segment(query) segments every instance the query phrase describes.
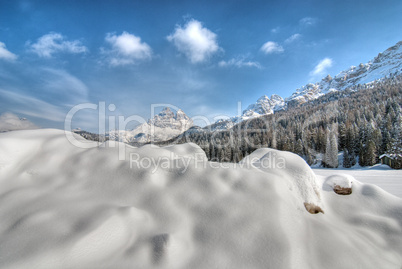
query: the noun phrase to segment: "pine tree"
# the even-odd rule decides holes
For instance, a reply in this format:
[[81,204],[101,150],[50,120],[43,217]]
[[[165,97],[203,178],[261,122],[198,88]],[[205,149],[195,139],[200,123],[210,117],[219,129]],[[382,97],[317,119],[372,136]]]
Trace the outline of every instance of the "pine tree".
[[339,164],[338,163],[338,149],[337,140],[336,136],[334,132],[329,132],[327,136],[326,150],[325,151],[323,162],[324,167],[333,168],[337,168]]
[[367,155],[365,159],[365,164],[368,166],[372,166],[377,163],[376,158],[376,146],[374,142],[375,141],[370,140],[367,145],[367,151],[366,153]]
[[360,141],[359,148],[359,165],[362,166],[366,166],[366,155],[367,157],[366,151],[367,153],[365,145],[361,142]]
[[303,148],[303,144],[301,139],[299,138],[296,143],[295,148],[295,153],[300,156],[304,156]]
[[343,167],[348,168],[352,167],[351,161],[351,157],[349,152],[347,148],[345,148],[343,154]]

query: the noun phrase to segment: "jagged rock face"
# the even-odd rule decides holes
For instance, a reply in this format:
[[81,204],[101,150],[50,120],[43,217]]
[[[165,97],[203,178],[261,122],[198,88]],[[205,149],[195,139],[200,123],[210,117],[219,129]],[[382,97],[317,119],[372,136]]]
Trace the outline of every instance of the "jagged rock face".
[[148,125],[153,125],[157,127],[164,128],[169,128],[182,130],[183,129],[187,130],[188,129],[192,126],[192,122],[190,118],[181,110],[177,110],[176,116],[175,114],[170,108],[166,107],[157,115],[152,119],[148,120]]
[[282,97],[278,95],[274,94],[270,98],[264,95],[258,99],[256,103],[248,106],[246,110],[244,110],[241,116],[237,116],[233,117],[228,120],[219,120],[215,122],[215,123],[204,128],[205,129],[213,131],[218,130],[226,130],[232,128],[236,124],[242,121],[250,119],[264,115],[272,114],[277,111],[285,109],[286,104]]
[[122,130],[118,131],[114,131],[109,133],[109,139],[114,140],[121,141],[127,143],[133,142],[142,143],[146,143],[152,141],[162,141],[170,139],[184,132],[193,126],[193,122],[182,110],[178,110],[176,115],[170,108],[166,107],[158,114],[151,119],[146,123],[140,125],[133,130],[129,131]]
[[163,109],[158,115],[154,116],[154,118],[149,120],[148,123],[148,124],[152,124],[159,127],[164,127],[172,124],[175,118],[175,116],[174,112],[171,111],[170,108],[167,107]]
[[273,109],[273,104],[269,98],[265,95],[261,97],[260,97],[255,104],[252,104],[248,106],[248,108],[242,113],[244,114],[248,113],[250,111],[257,112],[255,113],[262,114],[269,114],[273,113],[272,107]]
[[272,95],[270,99],[265,95],[261,97],[260,97],[255,104],[253,104],[249,105],[247,109],[243,111],[243,116],[248,117],[253,117],[263,115],[271,114],[275,112],[276,111],[283,109],[283,108],[285,104],[283,98],[278,95]]

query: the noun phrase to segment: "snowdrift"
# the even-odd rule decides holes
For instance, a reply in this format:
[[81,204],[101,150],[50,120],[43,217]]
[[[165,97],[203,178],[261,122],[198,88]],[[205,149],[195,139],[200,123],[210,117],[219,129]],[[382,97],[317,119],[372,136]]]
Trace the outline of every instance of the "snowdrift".
[[[32,130],[0,133],[0,268],[276,268],[402,268],[402,200],[387,193],[374,185],[364,184],[341,175],[332,178],[316,177],[303,160],[293,154],[266,149],[258,150],[238,164],[220,164],[207,161],[201,149],[193,144],[180,145],[162,148],[147,146],[139,148],[126,147],[126,161],[118,160],[118,148],[111,143],[91,149],[78,148],[69,143],[62,130]],[[337,195],[332,188],[335,184],[353,188],[351,195]],[[320,206],[325,213],[311,214],[305,209],[305,202]]]

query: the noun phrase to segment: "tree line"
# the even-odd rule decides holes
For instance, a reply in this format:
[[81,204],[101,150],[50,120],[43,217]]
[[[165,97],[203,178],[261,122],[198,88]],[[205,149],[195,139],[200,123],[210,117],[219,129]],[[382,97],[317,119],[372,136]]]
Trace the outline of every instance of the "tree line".
[[208,128],[192,129],[173,139],[167,141],[155,143],[161,146],[165,145],[191,142],[200,146],[205,152],[209,160],[223,162],[237,162],[258,148],[266,147],[293,152],[304,158],[309,165],[319,162],[325,167],[338,167],[338,153],[343,151],[343,167],[351,167],[358,162],[362,166],[370,166],[379,162],[379,156],[385,153],[394,153],[401,152],[402,146],[402,121],[401,114],[402,92],[402,76],[396,76],[372,83],[352,87],[343,91],[329,93],[313,101],[297,106],[290,107],[286,110],[244,121],[227,130],[214,131]]

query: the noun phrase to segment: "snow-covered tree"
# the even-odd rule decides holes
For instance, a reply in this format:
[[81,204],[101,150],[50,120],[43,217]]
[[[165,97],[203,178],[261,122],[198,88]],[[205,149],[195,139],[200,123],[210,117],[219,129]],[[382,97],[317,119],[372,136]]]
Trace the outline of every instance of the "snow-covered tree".
[[338,161],[338,144],[336,134],[333,132],[329,132],[327,136],[327,139],[326,148],[323,160],[323,166],[326,167],[333,168],[337,168],[339,164]]

